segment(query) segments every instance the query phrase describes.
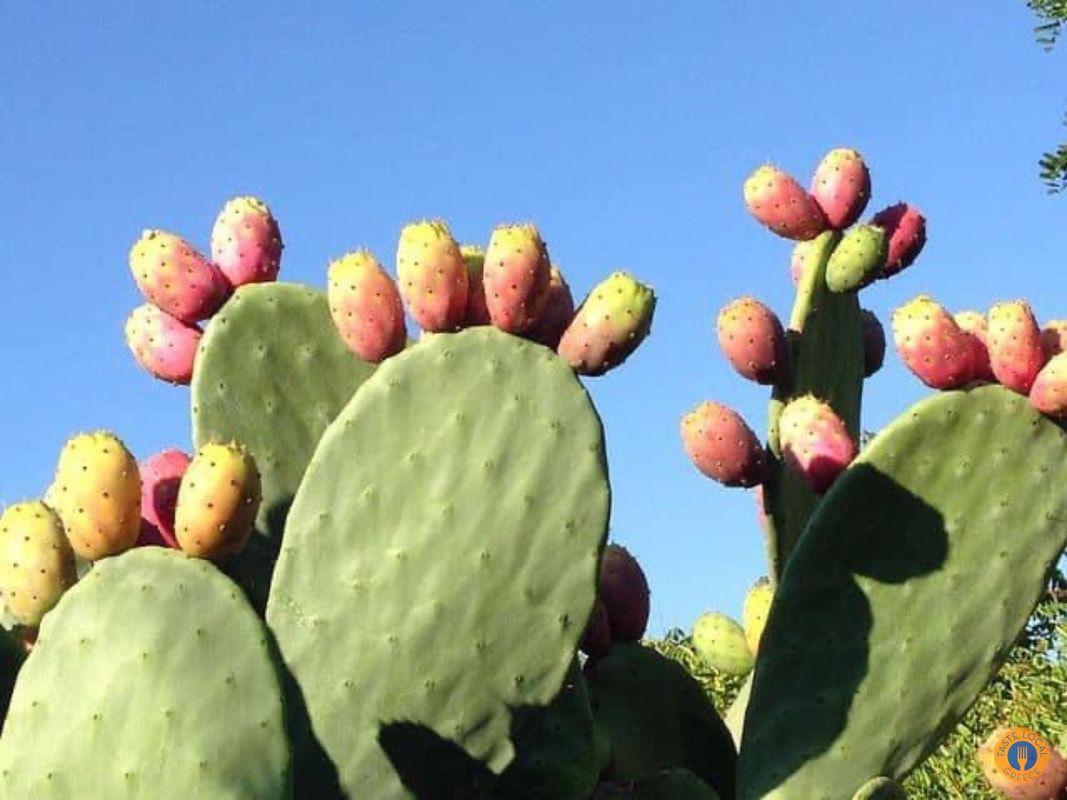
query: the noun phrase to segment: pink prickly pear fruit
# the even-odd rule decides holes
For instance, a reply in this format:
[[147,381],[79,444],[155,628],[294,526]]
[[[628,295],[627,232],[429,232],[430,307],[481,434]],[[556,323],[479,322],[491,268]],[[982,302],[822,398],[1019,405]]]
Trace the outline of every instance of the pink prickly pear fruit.
[[142,477],[141,518],[141,532],[134,546],[157,546],[175,549],[181,549],[175,534],[175,515],[180,483],[191,461],[190,456],[179,449],[168,449],[152,455],[139,464],[139,470]]
[[995,381],[996,379],[991,368],[987,344],[988,332],[988,323],[984,314],[971,310],[963,310],[953,315],[955,321],[971,344],[973,352],[973,380]]
[[541,315],[547,301],[551,277],[551,268],[547,248],[537,228],[531,224],[517,225],[501,225],[494,228],[486,250],[483,278],[487,308],[494,325],[502,330],[515,334],[522,334],[532,328]]
[[815,170],[810,192],[825,216],[830,227],[839,230],[849,227],[860,217],[869,202],[871,191],[871,181],[868,168],[859,152],[849,148],[835,148],[826,154]]
[[1051,357],[1067,350],[1067,320],[1054,320],[1046,323],[1041,330],[1041,343],[1047,359]]
[[606,607],[599,597],[596,602],[580,644],[580,649],[591,658],[599,658],[605,656],[610,650],[613,643],[610,622]]
[[172,233],[147,228],[129,251],[129,264],[136,286],[150,303],[185,323],[195,323],[209,318],[223,305],[230,293],[230,289],[221,271],[187,242]]
[[558,346],[563,334],[574,318],[575,308],[573,297],[568,284],[559,269],[553,265],[550,269],[550,281],[546,301],[539,319],[523,336],[554,350]]
[[215,561],[222,560],[240,551],[250,538],[262,498],[261,477],[252,454],[240,444],[211,442],[201,447],[191,460],[180,482],[175,514],[175,534],[181,549],[190,555]]
[[798,241],[794,246],[791,253],[790,272],[791,279],[795,287],[799,287],[801,281],[804,275],[807,263],[807,258],[812,246],[811,240],[805,241]]
[[750,175],[744,183],[744,198],[750,214],[759,222],[781,237],[793,240],[811,240],[827,229],[827,220],[815,199],[790,175],[770,165],[763,165]]
[[467,306],[463,326],[467,327],[491,325],[492,321],[487,307],[483,279],[485,251],[480,247],[475,245],[463,245],[460,249],[461,254],[468,272],[468,282],[469,286]]
[[824,494],[843,470],[847,468],[856,454],[856,446],[844,423],[830,405],[809,394],[792,399],[783,407],[779,419],[779,437],[784,460],[787,466],[796,473],[815,494]]
[[403,350],[408,340],[402,299],[396,284],[370,252],[360,249],[330,262],[327,272],[327,297],[330,314],[335,327],[350,350],[363,361],[377,364]]
[[736,372],[747,379],[762,385],[774,384],[787,378],[788,369],[786,337],[782,323],[770,308],[756,299],[746,296],[734,300],[721,309],[717,321],[718,341],[722,352]]
[[228,200],[217,216],[211,232],[211,256],[233,289],[246,284],[276,281],[280,269],[283,243],[278,223],[265,203],[256,197],[240,196]]
[[992,372],[1001,384],[1023,395],[1027,395],[1046,360],[1041,341],[1041,332],[1030,306],[1025,300],[995,302],[988,311],[988,334],[987,345]]
[[896,350],[910,371],[930,388],[941,390],[956,388],[972,380],[975,374],[973,345],[948,311],[927,294],[921,294],[894,311],[892,325]]
[[1039,411],[1049,416],[1060,418],[1067,418],[1067,351],[1053,356],[1046,363],[1036,377],[1028,395],[1031,405]]
[[202,331],[197,325],[185,323],[151,304],[143,304],[133,310],[127,319],[124,328],[125,340],[138,365],[147,372],[158,379],[177,385],[188,385],[192,379],[196,356],[202,336]]
[[867,309],[861,309],[861,313],[864,347],[864,378],[870,377],[878,372],[883,366],[887,343],[883,325],[874,313]]
[[142,483],[137,462],[123,442],[112,432],[98,431],[91,433],[81,433],[68,439],[59,457],[53,482],[48,494],[52,506],[62,521],[68,539],[75,553],[85,560],[94,561],[121,553],[133,547],[140,533]]
[[36,627],[77,579],[74,553],[64,532],[62,521],[52,508],[43,502],[36,500],[11,505],[0,516],[0,601],[20,625]]
[[638,562],[626,548],[617,544],[609,544],[605,549],[601,564],[598,595],[607,612],[613,641],[631,642],[640,640],[645,633],[650,612],[650,592],[646,577]]
[[654,291],[625,272],[616,271],[590,291],[564,332],[556,350],[580,375],[599,376],[620,365],[631,356],[650,333],[656,302]]
[[1058,800],[1067,788],[1067,762],[1057,750],[1046,743],[1050,750],[1049,760],[1039,777],[1035,780],[1022,783],[1011,779],[1001,771],[996,762],[997,749],[1001,742],[1012,729],[1007,727],[997,727],[976,750],[975,758],[989,786],[1009,800]]
[[764,448],[753,430],[737,412],[719,403],[704,401],[682,418],[681,437],[685,451],[700,473],[726,486],[750,488],[763,482],[766,465]]
[[409,313],[422,330],[433,333],[452,332],[462,327],[466,316],[470,285],[468,270],[459,247],[446,223],[438,220],[408,224],[401,230],[396,257],[398,282],[403,304]]
[[753,492],[753,496],[756,507],[756,511],[757,523],[761,531],[766,531],[768,520],[766,512],[764,491],[762,483],[754,487]]
[[870,224],[884,229],[888,240],[888,250],[885,264],[881,277],[887,278],[900,272],[912,264],[921,252],[926,242],[926,219],[914,206],[902,202],[881,210],[872,217]]

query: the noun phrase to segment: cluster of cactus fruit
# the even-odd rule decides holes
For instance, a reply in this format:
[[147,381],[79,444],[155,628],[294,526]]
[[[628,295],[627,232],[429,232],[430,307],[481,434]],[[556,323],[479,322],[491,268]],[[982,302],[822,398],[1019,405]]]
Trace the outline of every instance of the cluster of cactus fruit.
[[754,297],[731,302],[718,317],[718,343],[738,374],[772,391],[766,444],[734,410],[708,401],[683,417],[684,448],[700,471],[726,486],[755,489],[767,542],[768,572],[745,598],[744,627],[718,613],[697,620],[693,639],[708,662],[749,681],[723,716],[690,674],[644,641],[651,606],[647,577],[627,548],[608,540],[610,494],[603,427],[582,381],[624,364],[649,334],[657,302],[653,290],[624,271],[613,272],[578,304],[534,225],[498,225],[485,247],[459,243],[441,220],[407,224],[400,233],[393,277],[366,248],[329,262],[325,291],[278,280],[283,240],[264,202],[244,196],[227,202],[212,231],[210,259],[174,233],[147,231],[130,251],[130,270],[145,301],[126,320],[126,341],[138,365],[157,379],[190,387],[193,454],[168,448],[138,463],[116,433],[104,431],[70,437],[43,498],[10,506],[0,520],[0,594],[14,625],[0,639],[0,778],[2,797],[187,798],[705,798],[889,798],[973,702],[1019,633],[1064,545],[1067,466],[1057,325],[1042,335],[1026,306],[999,304],[987,316],[948,316],[927,298],[909,305],[894,320],[894,343],[908,366],[939,392],[906,412],[859,452],[862,381],[882,366],[887,339],[874,314],[859,307],[857,292],[913,264],[925,241],[925,219],[903,203],[856,224],[871,194],[870,175],[859,153],[841,148],[822,160],[808,192],[782,171],[764,166],[744,186],[752,216],[795,245],[791,268],[798,295],[788,326]]

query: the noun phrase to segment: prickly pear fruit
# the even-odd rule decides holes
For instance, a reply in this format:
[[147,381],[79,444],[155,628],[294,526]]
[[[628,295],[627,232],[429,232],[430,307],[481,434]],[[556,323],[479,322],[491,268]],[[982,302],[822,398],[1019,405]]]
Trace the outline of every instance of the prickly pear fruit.
[[1059,353],[1048,360],[1037,376],[1029,393],[1029,400],[1032,406],[1041,412],[1049,416],[1059,418],[1067,417],[1067,353]]
[[856,455],[856,446],[844,423],[829,405],[810,393],[790,400],[782,409],[779,420],[779,438],[784,460],[787,466],[799,475],[815,495],[825,493],[837,477],[849,464]]
[[765,475],[766,462],[764,448],[753,430],[737,412],[719,403],[705,401],[683,417],[681,425],[681,436],[686,453],[701,473],[728,487],[752,487],[762,483]]
[[767,620],[773,598],[773,589],[768,578],[762,576],[750,589],[746,595],[743,605],[742,616],[742,621],[747,645],[754,656],[758,654],[759,643]]
[[788,375],[788,350],[783,325],[771,308],[752,297],[742,297],[734,300],[721,309],[717,321],[718,341],[722,352],[735,370],[742,376],[759,384],[768,385],[785,380]]
[[580,648],[588,657],[597,658],[604,656],[610,651],[613,642],[609,617],[604,603],[599,598],[596,602],[580,644]]
[[186,241],[171,233],[154,229],[145,229],[129,251],[129,264],[136,286],[150,303],[185,323],[195,323],[209,318],[221,307],[230,294],[230,289],[221,271]]
[[137,462],[123,442],[112,432],[99,431],[91,433],[82,433],[70,438],[61,451],[49,495],[54,509],[62,521],[67,536],[75,553],[85,560],[92,561],[119,554],[131,548],[140,534],[141,479]]
[[0,517],[0,601],[19,624],[36,627],[47,612],[52,609],[66,590],[76,582],[77,576],[73,551],[63,529],[62,521],[50,507],[41,501],[28,501],[9,506]]
[[1024,299],[994,303],[988,313],[988,335],[987,344],[992,372],[1001,384],[1021,394],[1028,394],[1038,374],[1045,363],[1045,355],[1041,342],[1041,332],[1029,304]]
[[694,649],[715,669],[730,675],[743,676],[750,672],[754,665],[754,658],[746,642],[744,630],[736,621],[724,614],[717,612],[708,612],[701,615],[695,622],[692,634]]
[[812,245],[811,240],[803,241],[803,240],[795,243],[791,253],[790,272],[791,279],[794,286],[798,287],[803,277],[806,265],[806,261]]
[[401,230],[396,257],[397,273],[400,293],[405,307],[422,330],[433,333],[454,331],[461,327],[466,316],[469,293],[468,269],[448,226],[439,220],[408,224]]
[[189,455],[179,449],[168,449],[153,455],[138,464],[142,480],[141,513],[141,531],[135,546],[157,546],[180,549],[174,530],[176,505],[181,480],[191,460]]
[[863,212],[870,198],[871,190],[870,173],[860,153],[851,148],[835,148],[826,154],[814,172],[810,192],[824,214],[831,228],[842,230],[853,224]]
[[748,177],[744,184],[744,196],[747,208],[754,218],[779,236],[793,240],[811,240],[826,229],[827,221],[815,199],[790,175],[770,165],[763,165]]
[[283,246],[279,226],[265,202],[253,196],[240,196],[228,200],[217,216],[211,234],[211,245],[212,257],[232,288],[236,288],[246,284],[275,281],[279,275]]
[[888,251],[886,234],[883,229],[873,225],[857,225],[846,233],[831,254],[826,269],[826,283],[831,291],[840,293],[857,291],[873,283],[883,272]]
[[992,381],[996,380],[990,365],[989,354],[987,346],[988,332],[988,325],[985,315],[973,310],[964,310],[953,315],[955,321],[970,343],[973,353],[973,379],[977,380]]
[[539,319],[523,336],[552,349],[557,348],[564,332],[574,318],[575,310],[573,297],[570,288],[559,269],[552,265],[550,272],[550,280],[547,299]]
[[125,340],[138,365],[147,372],[158,379],[177,385],[188,385],[191,381],[194,369],[196,355],[202,336],[202,330],[197,325],[183,322],[153,305],[146,303],[135,308],[127,318],[124,328]]
[[921,294],[894,311],[892,325],[896,350],[910,371],[929,387],[940,390],[956,388],[972,380],[975,373],[973,344],[948,311],[927,294]]
[[628,273],[616,271],[590,291],[560,339],[557,351],[580,375],[599,376],[620,365],[631,355],[649,334],[656,304],[656,295],[650,287],[637,281]]
[[1041,330],[1041,342],[1047,360],[1067,349],[1067,320],[1054,320],[1046,323]]
[[926,242],[926,221],[924,216],[914,207],[905,203],[899,203],[881,210],[872,217],[869,224],[884,228],[888,242],[886,262],[881,277],[888,278],[902,271],[914,262],[922,250]]
[[234,441],[227,444],[214,442],[203,445],[195,454],[181,480],[175,515],[175,533],[181,549],[191,555],[212,560],[221,560],[240,551],[246,544],[251,534],[262,497],[261,477],[253,457],[247,449]]
[[461,255],[468,272],[468,298],[463,327],[483,326],[493,324],[487,306],[483,281],[484,261],[485,253],[481,247],[467,244],[460,247]]
[[886,340],[884,328],[880,321],[874,313],[867,309],[861,309],[861,314],[864,343],[864,377],[870,377],[878,372],[883,365],[886,348]]
[[404,349],[407,341],[407,335],[403,304],[399,291],[393,280],[370,252],[361,249],[347,254],[329,263],[327,274],[328,283],[327,298],[332,321],[348,347],[359,359],[370,363],[379,363]]
[[762,483],[753,488],[753,496],[756,507],[756,512],[757,524],[761,531],[766,531],[768,522],[766,512],[764,493]]
[[650,612],[650,593],[645,575],[637,561],[625,547],[617,544],[609,544],[605,549],[601,564],[598,595],[607,612],[613,641],[639,641],[645,633]]
[[1005,727],[998,727],[991,734],[976,750],[975,758],[984,776],[991,787],[1009,800],[1056,800],[1067,787],[1067,764],[1062,755],[1049,745],[1051,750],[1049,761],[1037,780],[1024,783],[1013,781],[1000,770],[996,763],[996,753],[998,745],[1012,729]]
[[493,229],[486,251],[483,278],[487,307],[494,326],[510,333],[521,334],[529,330],[539,318],[547,301],[551,272],[548,251],[537,228],[531,224],[517,225],[499,225]]

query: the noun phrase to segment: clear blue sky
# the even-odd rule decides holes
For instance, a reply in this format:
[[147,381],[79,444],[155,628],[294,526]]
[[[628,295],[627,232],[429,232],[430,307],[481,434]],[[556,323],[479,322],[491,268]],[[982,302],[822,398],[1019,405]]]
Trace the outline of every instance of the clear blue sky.
[[[921,260],[902,276],[864,292],[864,303],[883,318],[917,292],[931,292],[953,310],[1027,296],[1041,319],[1067,317],[1062,239],[1067,199],[1046,196],[1034,166],[1041,149],[1057,141],[1066,100],[1063,53],[1044,54],[1032,39],[1033,20],[1022,0],[981,3],[662,3],[283,3],[254,3],[3,3],[0,7],[0,264],[5,303],[0,348],[0,501],[11,503],[43,493],[64,439],[80,430],[116,430],[140,459],[168,446],[189,447],[188,391],[154,381],[136,367],[122,340],[123,319],[140,300],[126,265],[127,250],[145,226],[170,229],[206,249],[212,219],[228,196],[250,192],[266,199],[280,220],[286,244],[282,278],[324,288],[327,260],[364,244],[391,266],[400,227],[415,218],[442,216],[462,242],[485,242],[495,222],[524,219],[537,223],[578,296],[613,269],[628,269],[654,286],[660,298],[653,335],[623,369],[588,383],[606,426],[614,494],[612,537],[637,553],[653,585],[652,633],[690,624],[705,609],[738,614],[745,589],[764,569],[750,493],[721,488],[696,473],[680,448],[680,416],[704,398],[727,402],[764,429],[767,391],[737,378],[718,352],[712,328],[719,308],[734,296],[752,292],[786,316],[791,299],[787,244],[747,217],[740,189],[747,174],[768,158],[806,182],[821,155],[835,145],[859,148],[873,169],[874,210],[903,198],[926,212],[930,239]],[[864,427],[877,428],[926,393],[893,355],[867,386]]]

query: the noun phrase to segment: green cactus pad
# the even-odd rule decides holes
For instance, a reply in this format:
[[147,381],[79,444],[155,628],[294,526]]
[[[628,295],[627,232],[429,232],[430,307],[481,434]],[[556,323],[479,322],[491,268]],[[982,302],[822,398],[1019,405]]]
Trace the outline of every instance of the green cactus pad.
[[749,673],[723,718],[736,746],[740,749],[744,730],[744,719],[750,697],[753,673]]
[[82,798],[177,800],[291,799],[292,775],[280,681],[266,630],[236,586],[208,562],[168,549],[145,546],[98,562],[88,576],[70,589],[43,619],[38,639],[20,672],[0,742],[0,797],[40,800]]
[[806,258],[807,265],[799,285],[787,332],[790,345],[791,384],[774,388],[768,416],[768,468],[764,491],[769,576],[772,583],[776,582],[819,499],[782,460],[778,434],[778,419],[789,398],[811,393],[829,403],[858,443],[860,432],[860,418],[864,365],[863,322],[857,293],[832,293],[825,284],[827,263],[842,234],[836,231],[827,231],[815,238]]
[[733,799],[736,750],[729,732],[702,688],[680,664],[639,643],[616,643],[604,658],[589,662],[586,667],[593,712],[611,740],[612,756],[603,778],[619,782],[633,781],[671,767],[685,767],[710,784],[724,797]]
[[856,292],[872,283],[883,271],[888,253],[888,241],[884,229],[873,225],[857,225],[847,232],[829,257],[826,269],[826,284],[830,291],[836,293]]
[[593,795],[592,800],[720,800],[720,795],[691,772],[683,768],[671,768],[639,780],[624,784],[605,784]]
[[[607,534],[610,494],[601,422],[584,387],[564,361],[547,348],[489,327],[432,337],[383,363],[325,432],[293,502],[266,612],[283,655],[301,688],[313,729],[347,797],[408,797],[389,759],[376,741],[380,726],[397,720],[417,724],[452,742],[499,774],[515,757],[511,729],[522,707],[545,705],[558,695],[595,601],[599,564]],[[300,783],[316,776],[297,774],[300,796],[321,796]]]
[[872,775],[902,780],[956,725],[1005,658],[1043,592],[1050,570],[1067,543],[1067,433],[1030,407],[1026,398],[996,384],[940,393],[918,402],[879,434],[833,486],[811,520],[779,583],[756,665],[738,767],[742,800],[812,800],[850,796]]
[[854,794],[852,800],[907,800],[907,796],[903,788],[893,780],[883,777],[878,777],[867,782]]
[[262,477],[263,496],[253,535],[246,547],[223,567],[240,584],[257,610],[263,613],[288,508],[321,435],[375,367],[353,356],[332,324],[325,293],[301,285],[286,283],[261,283],[240,287],[205,329],[191,387],[193,439],[197,449],[210,441],[237,440],[251,451]]
[[6,629],[0,628],[0,729],[2,729],[3,722],[14,687],[18,673],[25,659],[25,651],[13,635],[9,633]]

